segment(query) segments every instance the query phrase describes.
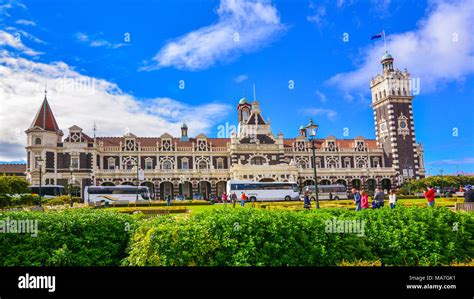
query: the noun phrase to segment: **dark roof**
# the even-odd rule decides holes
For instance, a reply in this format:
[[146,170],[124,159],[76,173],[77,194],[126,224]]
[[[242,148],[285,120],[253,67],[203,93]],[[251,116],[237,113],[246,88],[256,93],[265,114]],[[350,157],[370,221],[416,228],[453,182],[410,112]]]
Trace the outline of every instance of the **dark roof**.
[[0,164],[0,175],[4,173],[11,173],[22,174],[26,172],[26,164]]
[[35,117],[30,127],[30,128],[39,127],[45,130],[49,131],[58,132],[59,128],[56,121],[52,111],[47,100],[46,95],[45,97],[42,104]]

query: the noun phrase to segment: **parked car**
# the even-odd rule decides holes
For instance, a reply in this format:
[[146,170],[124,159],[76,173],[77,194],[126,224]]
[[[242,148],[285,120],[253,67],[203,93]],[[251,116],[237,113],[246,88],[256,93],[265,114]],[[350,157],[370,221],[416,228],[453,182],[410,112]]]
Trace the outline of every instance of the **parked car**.
[[200,200],[204,199],[203,195],[199,193],[195,193],[194,195],[193,193],[193,200]]
[[176,195],[174,199],[177,200],[185,200],[185,197],[182,195]]

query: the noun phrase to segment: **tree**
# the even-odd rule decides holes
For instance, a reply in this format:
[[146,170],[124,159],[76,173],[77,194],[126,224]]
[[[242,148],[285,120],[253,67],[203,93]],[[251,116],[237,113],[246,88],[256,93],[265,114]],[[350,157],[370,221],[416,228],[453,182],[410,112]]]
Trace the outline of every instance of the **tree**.
[[30,185],[26,179],[19,177],[2,175],[4,176],[0,176],[0,206],[4,207],[10,205],[11,205],[12,196],[21,194],[30,193],[28,186]]

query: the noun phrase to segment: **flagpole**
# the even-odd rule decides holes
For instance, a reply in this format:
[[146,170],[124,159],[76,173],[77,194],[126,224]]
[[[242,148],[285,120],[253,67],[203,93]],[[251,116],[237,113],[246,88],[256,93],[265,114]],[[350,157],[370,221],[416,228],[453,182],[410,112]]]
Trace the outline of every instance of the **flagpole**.
[[385,52],[387,52],[387,49],[385,36],[385,32],[383,29],[383,36],[384,42]]

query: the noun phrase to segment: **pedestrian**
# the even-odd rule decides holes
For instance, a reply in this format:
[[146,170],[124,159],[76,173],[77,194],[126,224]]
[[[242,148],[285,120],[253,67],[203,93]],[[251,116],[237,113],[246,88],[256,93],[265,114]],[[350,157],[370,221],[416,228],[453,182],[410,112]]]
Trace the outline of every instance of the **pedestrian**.
[[244,207],[246,199],[246,194],[243,192],[241,192],[241,207]]
[[354,196],[354,202],[356,205],[356,211],[359,211],[361,208],[361,196],[359,192],[356,188],[352,188],[352,193]]
[[224,191],[222,195],[222,200],[225,206],[227,205],[227,195]]
[[385,194],[381,189],[377,188],[375,189],[374,200],[372,206],[374,208],[380,208],[384,206],[384,200]]
[[369,196],[368,198],[368,194],[364,189],[361,193],[361,208],[363,209],[367,209],[369,205],[368,204]]
[[311,210],[311,205],[309,195],[309,193],[307,189],[304,193],[304,208],[309,210],[310,208]]
[[166,197],[167,206],[171,206],[171,195],[169,192],[168,195]]
[[428,206],[430,207],[434,207],[435,203],[435,193],[432,187],[430,186],[428,186],[427,190],[424,194],[424,195],[428,202]]
[[389,199],[390,208],[393,209],[395,208],[395,206],[397,199],[396,195],[394,191],[395,190],[391,190],[390,192]]
[[232,203],[234,209],[236,204],[237,199],[237,195],[236,195],[235,191],[234,191],[231,196],[231,199]]

